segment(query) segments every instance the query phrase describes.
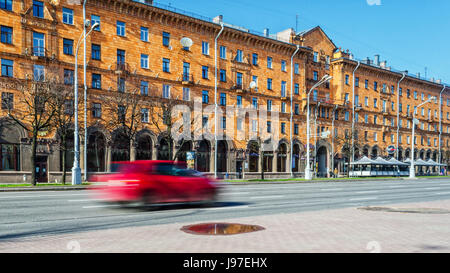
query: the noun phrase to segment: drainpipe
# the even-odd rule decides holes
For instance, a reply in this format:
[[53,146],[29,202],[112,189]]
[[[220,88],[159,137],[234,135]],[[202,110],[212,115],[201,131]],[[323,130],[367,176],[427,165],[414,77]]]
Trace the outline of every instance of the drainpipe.
[[400,93],[399,95],[400,86],[400,82],[406,77],[406,73],[404,72],[401,79],[400,80],[397,85],[397,128],[396,145],[396,158],[398,161],[399,157],[399,125],[400,117],[399,110],[400,112],[399,103],[399,99]]
[[355,118],[355,73],[357,69],[358,69],[360,65],[360,61],[357,61],[357,65],[353,72],[352,77],[353,75],[353,83],[352,94],[353,98],[352,116],[352,162],[354,162],[354,140],[354,136]]
[[214,165],[215,178],[217,179],[217,131],[218,123],[217,110],[218,106],[217,101],[217,41],[224,29],[224,27],[223,23],[220,24],[221,28],[221,29],[215,39],[215,127],[214,132],[215,148],[214,152],[215,160],[214,162],[215,166]]
[[291,96],[290,101],[291,99],[290,124],[290,137],[291,141],[290,150],[290,173],[291,177],[294,177],[293,172],[293,59],[299,50],[300,46],[298,44],[296,48],[296,49],[292,56],[291,57],[291,90],[290,94]]
[[441,143],[442,125],[442,95],[443,91],[448,87],[444,85],[442,90],[440,91],[439,100],[439,158],[438,163],[441,164]]

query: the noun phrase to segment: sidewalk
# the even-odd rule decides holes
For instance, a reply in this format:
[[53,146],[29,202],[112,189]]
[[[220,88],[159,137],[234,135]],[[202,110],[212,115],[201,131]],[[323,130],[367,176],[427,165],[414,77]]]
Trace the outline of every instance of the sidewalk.
[[233,235],[197,235],[186,233],[180,230],[183,226],[197,223],[175,223],[165,225],[125,228],[41,237],[10,241],[0,241],[0,252],[52,252],[67,253],[73,251],[85,253],[99,252],[103,253],[112,252],[126,253],[130,252],[165,253],[289,253],[295,252],[360,253],[379,252],[383,253],[450,252],[450,214],[429,214],[425,208],[430,208],[450,210],[450,200],[385,206],[391,208],[421,208],[423,213],[415,213],[372,211],[355,208],[335,209],[288,214],[228,219],[224,223],[254,224],[264,227],[263,231]]

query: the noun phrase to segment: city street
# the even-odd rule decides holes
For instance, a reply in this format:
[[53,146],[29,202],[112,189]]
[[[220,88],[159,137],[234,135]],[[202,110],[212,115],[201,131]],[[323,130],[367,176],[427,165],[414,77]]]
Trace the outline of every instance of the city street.
[[[0,252],[69,252],[69,238],[76,238],[78,234],[84,234],[95,241],[89,234],[96,234],[109,242],[108,246],[89,249],[82,245],[82,249],[93,252],[124,251],[150,252],[195,251],[195,247],[189,244],[180,249],[169,248],[170,241],[165,241],[164,236],[158,238],[158,248],[138,246],[140,239],[133,240],[130,234],[138,234],[141,229],[155,229],[163,232],[166,227],[176,227],[177,231],[183,226],[195,223],[214,222],[242,221],[264,226],[268,230],[247,234],[233,235],[233,238],[248,238],[257,234],[268,234],[270,224],[281,224],[282,219],[293,217],[289,221],[308,215],[319,221],[329,220],[339,216],[339,212],[344,212],[346,221],[360,215],[389,215],[393,220],[397,216],[405,216],[405,214],[367,211],[356,209],[368,206],[387,207],[394,205],[404,204],[408,207],[413,207],[450,209],[450,181],[446,179],[426,179],[408,180],[394,179],[390,181],[350,181],[342,182],[286,183],[226,185],[219,201],[212,206],[188,205],[178,205],[164,206],[155,210],[144,210],[136,208],[121,208],[116,205],[104,204],[92,199],[87,191],[0,192]],[[344,251],[368,252],[364,247],[359,250],[345,249],[342,245],[339,249],[295,248],[290,249],[283,243],[271,240],[273,248],[256,249],[251,247],[241,246],[240,251],[283,251]],[[448,219],[447,214],[431,214],[409,213],[408,219],[425,223],[422,217],[439,217],[434,219]],[[440,223],[433,234],[438,235],[443,232],[447,241],[443,242],[450,249],[449,235],[450,231],[449,226]],[[55,248],[51,245],[38,243],[48,240],[56,243],[56,238],[64,238],[63,248]],[[186,236],[197,237],[178,231],[170,236],[171,240],[181,239]],[[212,252],[233,251],[227,247],[222,248],[212,245],[207,248]],[[327,226],[320,225],[320,229],[335,230],[336,226]],[[127,242],[113,243],[126,234]],[[296,231],[296,226],[285,226],[286,230]],[[372,231],[358,230],[369,236]],[[406,249],[392,249],[391,251],[409,251]],[[363,222],[357,220],[358,224],[370,224]],[[26,249],[22,248],[25,242]],[[426,202],[431,202],[429,207]]]

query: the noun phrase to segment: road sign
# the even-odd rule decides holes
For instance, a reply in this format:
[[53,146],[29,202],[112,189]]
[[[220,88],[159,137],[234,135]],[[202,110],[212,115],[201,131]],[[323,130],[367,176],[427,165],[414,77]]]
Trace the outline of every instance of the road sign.
[[387,150],[388,154],[394,154],[396,150],[396,147],[392,145],[391,145],[387,147]]

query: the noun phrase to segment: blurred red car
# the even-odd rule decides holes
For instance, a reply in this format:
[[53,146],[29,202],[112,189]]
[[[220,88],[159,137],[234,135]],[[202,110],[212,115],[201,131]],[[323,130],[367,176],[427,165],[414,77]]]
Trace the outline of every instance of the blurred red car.
[[111,168],[112,173],[91,176],[90,181],[95,183],[91,188],[96,197],[106,201],[123,203],[136,202],[144,204],[170,203],[189,202],[205,202],[209,203],[215,201],[218,194],[219,186],[217,183],[196,170],[186,169],[183,163],[168,161],[135,161],[131,162],[113,162]]

